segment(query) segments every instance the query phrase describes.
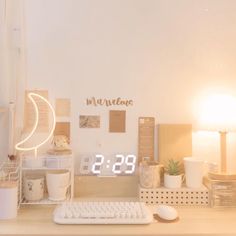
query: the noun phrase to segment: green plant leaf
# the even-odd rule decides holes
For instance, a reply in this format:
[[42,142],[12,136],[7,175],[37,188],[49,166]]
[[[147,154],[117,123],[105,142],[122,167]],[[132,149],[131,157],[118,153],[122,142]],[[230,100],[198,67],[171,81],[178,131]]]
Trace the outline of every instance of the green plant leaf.
[[173,159],[169,159],[167,167],[165,168],[166,172],[170,175],[179,175],[180,173],[180,165],[179,161]]

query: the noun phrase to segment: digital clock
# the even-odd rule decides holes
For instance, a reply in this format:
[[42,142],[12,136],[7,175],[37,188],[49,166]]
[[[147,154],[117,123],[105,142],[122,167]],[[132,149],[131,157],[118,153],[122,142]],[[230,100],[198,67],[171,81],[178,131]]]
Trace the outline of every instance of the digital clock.
[[84,155],[81,157],[80,166],[80,174],[85,175],[90,175],[107,176],[126,175],[130,175],[134,173],[136,168],[136,156],[132,154],[126,154],[128,155],[120,154],[116,154],[111,156],[100,154],[86,154],[88,155]]

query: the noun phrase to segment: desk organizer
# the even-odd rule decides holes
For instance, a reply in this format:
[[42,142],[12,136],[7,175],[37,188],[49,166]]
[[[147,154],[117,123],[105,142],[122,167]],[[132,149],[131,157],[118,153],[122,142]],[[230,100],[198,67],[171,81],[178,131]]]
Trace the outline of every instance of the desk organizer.
[[19,186],[20,176],[19,163],[11,160],[0,163],[0,220],[4,219],[12,219],[16,217],[17,215],[17,210],[19,206],[19,201],[20,197],[19,196],[20,194],[18,186]]
[[204,182],[209,189],[210,195],[210,199],[211,199],[210,203],[211,207],[236,207],[236,180],[214,180],[207,177],[204,180]]
[[25,199],[23,188],[23,180],[25,176],[29,175],[29,174],[33,176],[34,175],[44,176],[44,179],[47,171],[62,170],[68,170],[70,173],[70,180],[68,188],[66,195],[66,199],[62,200],[67,201],[72,199],[74,194],[74,166],[73,155],[46,155],[42,157],[32,158],[30,158],[26,156],[21,156],[20,161],[20,197],[20,204],[57,204],[62,201],[53,200],[54,201],[50,200],[48,196],[48,192],[46,186],[46,181],[44,180],[44,185],[45,189],[43,199],[36,201],[30,201]]
[[149,189],[143,188],[139,186],[139,200],[144,202],[148,204],[163,204],[179,206],[209,206],[209,190],[204,186],[198,189],[192,189],[185,187],[183,187],[179,189],[169,189],[162,187],[153,189]]

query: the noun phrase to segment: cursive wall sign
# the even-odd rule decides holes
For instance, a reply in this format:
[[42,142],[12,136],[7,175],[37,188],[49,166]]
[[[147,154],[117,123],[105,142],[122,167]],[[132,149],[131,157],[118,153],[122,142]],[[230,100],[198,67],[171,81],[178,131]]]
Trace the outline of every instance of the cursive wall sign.
[[87,98],[86,101],[86,105],[99,106],[108,106],[106,107],[111,106],[133,106],[133,100],[123,99],[122,99],[119,97],[115,99],[104,99],[92,97],[93,98]]

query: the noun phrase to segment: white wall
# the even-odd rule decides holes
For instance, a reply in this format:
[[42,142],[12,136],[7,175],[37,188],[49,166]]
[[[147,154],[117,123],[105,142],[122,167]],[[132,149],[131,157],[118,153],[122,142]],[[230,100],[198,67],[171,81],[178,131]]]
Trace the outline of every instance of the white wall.
[[[26,23],[27,67],[28,88],[48,89],[52,99],[62,97],[69,97],[72,101],[72,145],[76,154],[101,150],[106,153],[121,151],[137,153],[137,117],[142,116],[155,116],[157,123],[194,123],[196,118],[194,114],[197,101],[207,92],[222,91],[236,95],[236,69],[235,65],[236,57],[236,14],[236,1],[230,0],[111,0],[25,0]],[[123,134],[114,134],[108,133],[108,107],[89,107],[85,105],[85,99],[92,96],[103,98],[111,98],[122,97],[134,100],[134,106],[127,108],[127,132]],[[193,133],[193,147],[194,155],[218,161],[219,156],[217,135],[209,136]],[[78,114],[88,114],[101,115],[101,128],[96,130],[79,129],[78,121]],[[236,163],[232,158],[230,167],[236,169]],[[231,157],[235,154],[232,145],[229,148]],[[115,110],[123,107],[114,107]]]

